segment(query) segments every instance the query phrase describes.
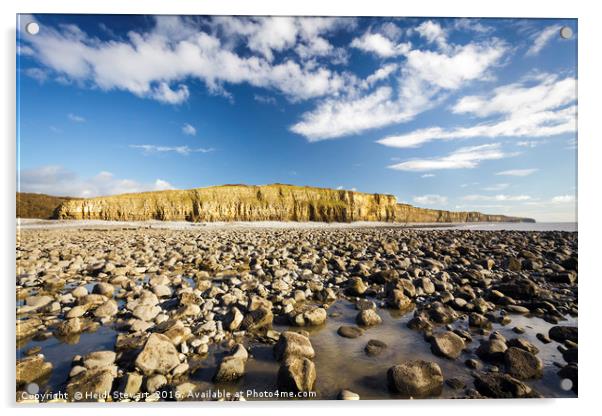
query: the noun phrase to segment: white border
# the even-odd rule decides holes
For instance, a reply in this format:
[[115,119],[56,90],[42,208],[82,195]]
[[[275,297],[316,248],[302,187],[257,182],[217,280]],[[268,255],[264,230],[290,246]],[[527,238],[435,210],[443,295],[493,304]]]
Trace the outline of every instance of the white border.
[[3,227],[1,252],[3,269],[4,297],[2,327],[5,340],[2,345],[5,368],[2,374],[0,391],[8,413],[30,414],[38,410],[46,415],[62,415],[82,411],[81,407],[72,406],[14,407],[14,312],[15,174],[15,13],[100,13],[145,14],[332,15],[452,16],[473,17],[570,17],[579,19],[579,179],[579,185],[580,295],[581,362],[579,399],[479,401],[452,401],[448,400],[416,401],[343,402],[231,403],[221,405],[217,403],[137,406],[112,405],[90,407],[92,413],[114,415],[147,412],[170,412],[177,408],[182,412],[206,412],[215,415],[240,412],[246,414],[285,413],[293,415],[316,411],[364,414],[378,405],[377,412],[439,412],[448,415],[484,412],[490,416],[529,411],[544,414],[576,414],[601,406],[596,401],[601,381],[599,339],[602,316],[594,306],[600,302],[602,276],[600,272],[599,252],[602,248],[600,231],[600,186],[602,158],[600,130],[601,117],[600,61],[601,17],[595,8],[596,2],[503,0],[498,2],[461,0],[426,0],[407,2],[388,0],[347,0],[338,2],[325,0],[300,0],[296,2],[277,0],[229,0],[213,1],[191,0],[52,0],[21,0],[12,2],[5,0],[0,3],[2,26],[2,98],[0,102],[3,132],[2,145],[2,179],[4,195],[0,210]]

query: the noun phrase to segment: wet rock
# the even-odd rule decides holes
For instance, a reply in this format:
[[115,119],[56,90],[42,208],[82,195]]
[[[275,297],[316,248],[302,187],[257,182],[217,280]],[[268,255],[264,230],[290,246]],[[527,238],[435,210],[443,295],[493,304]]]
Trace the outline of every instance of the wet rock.
[[458,390],[463,388],[465,387],[465,383],[459,379],[455,378],[451,378],[446,380],[445,381],[445,382],[448,386],[454,390]]
[[341,336],[347,338],[356,338],[363,335],[364,331],[360,328],[355,326],[343,325],[338,328],[337,333]]
[[17,386],[33,382],[48,377],[52,371],[53,366],[50,362],[46,362],[43,355],[39,354],[21,359],[16,361],[16,382]]
[[107,297],[110,298],[113,296],[114,292],[114,287],[112,284],[101,282],[102,283],[97,283],[93,288],[92,294],[99,294]]
[[553,340],[562,343],[568,340],[577,343],[578,341],[578,327],[562,326],[553,326],[549,331],[549,337]]
[[458,358],[465,346],[463,339],[452,331],[448,331],[442,334],[434,335],[431,339],[431,349],[434,354],[447,358],[454,359]]
[[69,319],[60,324],[57,331],[60,336],[69,336],[75,334],[81,333],[83,329],[82,323],[80,318],[72,318],[74,319]]
[[132,312],[133,316],[143,321],[151,321],[161,312],[161,308],[157,306],[151,305],[146,305],[142,305],[136,306]]
[[84,371],[71,379],[67,385],[67,393],[70,399],[78,401],[97,401],[100,399],[105,400],[109,396],[112,389],[113,381],[116,375],[115,369],[111,368],[103,368]]
[[94,311],[94,316],[98,318],[105,318],[113,316],[118,313],[118,306],[115,300],[112,299],[97,307]]
[[411,299],[407,297],[401,289],[394,289],[389,292],[387,299],[387,302],[390,307],[396,309],[402,310],[408,308],[412,303]]
[[121,378],[120,383],[118,389],[119,392],[127,396],[133,396],[139,393],[142,385],[143,380],[143,376],[136,372],[129,372]]
[[547,344],[551,342],[551,339],[546,335],[541,333],[537,333],[536,336],[539,341],[545,344]]
[[530,342],[524,339],[520,338],[512,338],[514,339],[510,339],[507,343],[508,347],[514,347],[522,349],[529,352],[533,354],[537,354],[539,353],[539,349],[534,345]]
[[436,396],[441,393],[443,385],[443,376],[440,368],[436,363],[420,360],[415,361],[409,361],[392,367],[388,370],[387,375],[390,388],[394,391],[408,397],[421,397]]
[[315,352],[308,337],[298,333],[290,331],[285,331],[281,333],[280,337],[274,347],[274,355],[277,360],[280,361],[292,356],[303,357],[313,359],[315,355]]
[[486,361],[494,362],[503,360],[504,354],[508,348],[506,344],[502,340],[493,338],[495,339],[482,340],[476,352],[479,357]]
[[245,330],[252,331],[256,331],[261,329],[265,329],[271,327],[273,320],[273,314],[271,310],[263,306],[261,306],[254,310],[253,310],[246,314],[241,323],[241,328]]
[[533,391],[529,386],[507,374],[501,373],[480,373],[475,375],[474,385],[478,392],[483,395],[492,398],[517,398],[532,397],[536,396]]
[[387,344],[379,340],[378,340],[373,339],[369,340],[364,349],[365,353],[369,356],[377,356],[381,354],[387,347]]
[[352,296],[361,296],[365,293],[368,288],[368,287],[360,277],[353,277],[350,281],[347,291]]
[[359,312],[356,317],[356,321],[358,325],[365,326],[373,326],[378,325],[382,323],[382,319],[374,309],[367,309]]
[[156,373],[166,375],[175,367],[180,364],[179,356],[175,347],[165,335],[154,333],[153,332],[145,343],[144,347],[135,360],[136,367],[144,374],[148,376]]
[[578,361],[578,348],[568,348],[567,350],[562,353],[564,360],[568,363],[577,363]]
[[282,362],[278,372],[277,383],[280,390],[293,392],[300,391],[311,391],[314,387],[316,379],[316,373],[315,364],[307,358],[303,357],[291,356]]
[[323,324],[326,322],[327,316],[326,310],[322,308],[315,308],[311,310],[304,312],[303,315],[306,325],[313,326],[318,326]]
[[34,335],[38,332],[38,328],[42,325],[42,321],[37,318],[31,318],[23,320],[17,320],[16,325],[16,335],[17,339],[25,338]]
[[540,359],[530,352],[520,348],[510,347],[504,352],[504,360],[509,374],[517,379],[526,380],[534,378],[541,378],[543,374],[543,364]]
[[90,370],[102,368],[107,368],[114,364],[116,357],[116,353],[112,351],[97,351],[88,354],[83,357],[83,365],[86,369]]
[[150,393],[154,393],[163,387],[167,385],[167,379],[164,375],[160,374],[156,374],[151,376],[146,379],[145,388],[146,392]]
[[225,328],[231,331],[236,331],[240,326],[243,320],[244,316],[237,307],[232,307],[226,316],[224,320],[224,324]]

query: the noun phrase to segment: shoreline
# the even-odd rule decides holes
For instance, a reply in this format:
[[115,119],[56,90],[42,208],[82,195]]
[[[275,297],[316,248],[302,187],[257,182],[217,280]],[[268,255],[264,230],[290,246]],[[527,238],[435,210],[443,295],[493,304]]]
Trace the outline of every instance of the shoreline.
[[361,221],[348,223],[342,223],[275,221],[265,221],[245,222],[241,221],[227,222],[207,222],[167,221],[152,220],[146,221],[81,220],[65,220],[16,218],[16,230],[71,229],[153,229],[184,230],[258,229],[351,229],[374,228],[413,229],[453,229],[495,231],[505,230],[512,231],[562,231],[577,232],[577,222],[541,222],[537,223],[503,222],[475,222],[453,223],[398,223]]

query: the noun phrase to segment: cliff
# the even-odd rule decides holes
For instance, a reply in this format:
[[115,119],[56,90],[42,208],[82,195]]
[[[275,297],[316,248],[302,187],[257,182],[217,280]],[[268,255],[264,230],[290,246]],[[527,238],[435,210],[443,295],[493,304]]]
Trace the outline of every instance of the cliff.
[[230,185],[184,190],[160,191],[64,201],[56,211],[56,217],[62,219],[138,220],[158,220],[203,222],[226,221],[300,221],[333,222],[371,221],[396,222],[535,222],[531,219],[483,214],[476,212],[454,212],[419,208],[404,204],[399,204],[393,195],[371,194],[342,190],[274,184],[262,186]]
[[73,199],[69,197],[59,197],[42,194],[16,192],[16,216],[19,218],[28,218],[51,219],[55,214],[55,212],[62,202]]

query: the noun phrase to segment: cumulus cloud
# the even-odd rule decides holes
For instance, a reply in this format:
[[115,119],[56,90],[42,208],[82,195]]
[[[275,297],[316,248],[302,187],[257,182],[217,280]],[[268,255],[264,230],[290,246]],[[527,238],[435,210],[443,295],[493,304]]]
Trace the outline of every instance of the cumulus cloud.
[[444,93],[458,89],[470,81],[487,77],[487,71],[501,59],[507,49],[503,43],[497,41],[483,44],[469,44],[455,47],[449,52],[411,50],[405,54],[406,60],[402,66],[398,82],[399,87],[396,92],[391,86],[382,86],[359,96],[353,95],[329,98],[320,103],[315,109],[303,114],[300,121],[291,126],[291,131],[304,136],[311,142],[340,137],[411,120],[418,114],[437,105],[444,97]]
[[196,128],[190,124],[189,123],[185,123],[182,127],[182,132],[187,135],[195,136],[197,132]]
[[411,48],[411,43],[407,42],[395,43],[390,39],[379,33],[374,33],[366,32],[361,37],[353,39],[350,45],[351,47],[359,49],[365,52],[372,53],[383,58],[388,58],[406,54]]
[[380,139],[378,143],[388,146],[401,148],[416,147],[434,140],[442,140],[463,139],[479,137],[491,138],[504,137],[548,137],[576,131],[576,79],[572,77],[559,79],[554,75],[543,75],[537,79],[537,85],[527,85],[528,81],[506,85],[496,88],[491,95],[481,96],[466,96],[457,101],[451,110],[457,114],[466,114],[482,118],[494,116],[502,116],[494,121],[463,127],[450,128],[432,127],[416,130],[406,134],[390,136]]
[[143,150],[143,153],[147,155],[151,154],[164,153],[169,153],[171,152],[186,156],[192,153],[208,153],[213,151],[215,149],[209,148],[192,148],[187,145],[175,146],[165,146],[146,144],[140,145],[130,145],[129,148],[139,149]]
[[538,55],[541,51],[554,37],[559,35],[561,27],[560,25],[552,25],[545,28],[540,32],[533,38],[531,47],[526,51],[526,56],[534,56]]
[[465,147],[458,149],[446,156],[424,159],[415,159],[402,162],[398,164],[390,165],[389,168],[404,171],[422,171],[452,169],[469,169],[477,167],[482,161],[489,160],[495,160],[513,156],[513,154],[503,152],[499,143],[481,145],[469,147]]
[[413,196],[413,200],[416,204],[427,205],[443,205],[447,204],[448,200],[447,196],[443,196],[436,194],[428,194],[421,196]]
[[420,24],[415,30],[429,43],[433,43],[437,44],[439,48],[443,49],[447,48],[447,35],[443,29],[438,23],[428,20]]
[[61,166],[49,165],[20,171],[18,177],[18,186],[20,192],[40,193],[58,196],[88,197],[150,191],[176,189],[173,185],[162,179],[158,179],[150,183],[142,183],[132,179],[118,178],[111,172],[102,171],[94,176],[85,178]]
[[[124,90],[140,96],[175,105],[187,100],[191,92],[185,82],[189,78],[202,80],[211,92],[223,94],[223,83],[241,84],[247,83],[253,86],[277,90],[293,101],[335,94],[345,86],[346,77],[314,62],[306,64],[296,62],[286,57],[276,62],[275,53],[298,44],[306,45],[305,53],[317,53],[318,49],[331,50],[320,35],[340,24],[338,20],[326,19],[308,20],[297,18],[254,18],[216,17],[212,25],[213,30],[203,31],[201,26],[192,19],[175,16],[157,16],[154,27],[145,32],[130,31],[125,39],[104,41],[89,35],[73,24],[56,27],[46,26],[44,32],[34,37],[22,37],[27,44],[20,48],[21,53],[27,53],[55,74],[73,82],[106,90]],[[252,54],[242,55],[234,51],[238,38],[245,40]],[[217,35],[228,31],[230,38],[224,40]]]
[[521,177],[528,176],[538,171],[538,169],[534,168],[530,168],[526,169],[516,169],[501,171],[496,173],[496,175],[501,176],[514,176]]

